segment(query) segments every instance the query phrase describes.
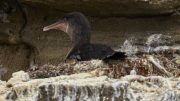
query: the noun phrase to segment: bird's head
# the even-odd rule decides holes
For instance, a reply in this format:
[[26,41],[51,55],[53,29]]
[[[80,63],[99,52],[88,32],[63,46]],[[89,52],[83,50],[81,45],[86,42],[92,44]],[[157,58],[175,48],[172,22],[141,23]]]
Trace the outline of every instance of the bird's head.
[[68,13],[63,16],[60,20],[54,23],[43,28],[43,31],[46,31],[54,29],[63,31],[63,32],[67,33],[73,42],[73,44],[81,45],[82,44],[90,43],[91,31],[90,25],[87,19],[82,13],[76,12],[71,12],[73,13]]

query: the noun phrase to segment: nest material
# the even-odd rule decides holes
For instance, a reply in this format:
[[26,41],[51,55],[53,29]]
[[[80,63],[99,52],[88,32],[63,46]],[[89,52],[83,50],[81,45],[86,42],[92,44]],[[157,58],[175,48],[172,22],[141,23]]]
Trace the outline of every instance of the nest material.
[[31,78],[42,78],[53,77],[61,75],[68,75],[83,72],[92,72],[96,74],[97,76],[102,75],[106,75],[112,78],[119,78],[125,75],[141,75],[146,76],[155,75],[168,77],[172,76],[176,77],[180,76],[180,66],[178,62],[177,63],[178,59],[174,56],[179,54],[178,51],[171,50],[167,50],[165,51],[148,54],[147,53],[141,54],[135,55],[137,56],[128,57],[124,60],[118,60],[110,61],[106,62],[106,63],[100,60],[82,61],[81,62],[73,61],[65,63],[63,62],[56,66],[46,64],[46,65],[39,67],[33,67],[27,71],[29,72]]

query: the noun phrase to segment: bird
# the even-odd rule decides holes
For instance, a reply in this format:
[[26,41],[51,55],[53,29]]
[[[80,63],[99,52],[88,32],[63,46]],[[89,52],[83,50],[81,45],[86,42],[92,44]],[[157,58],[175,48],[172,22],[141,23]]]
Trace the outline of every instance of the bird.
[[54,23],[44,27],[43,30],[43,31],[56,30],[60,30],[66,33],[70,38],[72,42],[72,46],[70,50],[67,54],[65,58],[65,60],[70,59],[75,59],[79,61],[84,61],[94,59],[104,60],[113,58],[116,59],[121,59],[125,57],[125,53],[123,52],[117,52],[110,47],[106,45],[100,44],[95,44],[91,43],[91,27],[89,22],[87,18],[82,13],[78,12],[72,12],[65,14],[62,18]]

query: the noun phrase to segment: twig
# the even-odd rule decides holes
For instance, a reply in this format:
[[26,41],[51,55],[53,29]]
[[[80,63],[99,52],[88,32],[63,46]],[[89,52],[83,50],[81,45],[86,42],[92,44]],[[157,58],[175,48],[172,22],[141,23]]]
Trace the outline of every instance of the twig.
[[169,77],[172,77],[172,74],[169,72],[161,65],[156,61],[154,60],[153,56],[150,55],[148,58],[149,61],[154,65],[155,65],[156,69],[160,71],[158,72],[160,72],[164,74]]

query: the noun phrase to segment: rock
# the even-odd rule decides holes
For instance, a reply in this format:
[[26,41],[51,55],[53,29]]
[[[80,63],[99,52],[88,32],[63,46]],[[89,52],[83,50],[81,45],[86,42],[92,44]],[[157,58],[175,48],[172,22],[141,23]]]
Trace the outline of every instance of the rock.
[[133,45],[133,42],[129,41],[130,40],[125,40],[125,41],[121,47],[121,49],[119,51],[125,52],[127,56],[130,56],[135,54],[139,51],[138,50],[137,46]]
[[149,36],[145,44],[150,47],[154,47],[166,45],[173,45],[173,42],[171,36],[169,36],[161,34],[154,34],[150,36]]
[[30,80],[29,75],[30,74],[23,72],[25,71],[18,71],[20,72],[16,72],[12,74],[12,79],[11,77],[8,81],[8,84],[13,84],[11,85],[18,84],[24,82],[26,82]]
[[114,1],[108,0],[78,0],[72,1],[60,0],[62,1],[56,0],[50,0],[52,1],[46,0],[20,0],[24,3],[34,5],[47,7],[60,10],[66,12],[76,11],[80,11],[86,14],[86,15],[103,16],[131,16],[129,17],[136,16],[146,16],[163,15],[170,14],[177,11],[180,4],[180,1],[178,0],[112,0]]
[[[1,86],[0,93],[0,100],[5,101],[13,100],[22,101],[78,101],[83,101],[81,100],[90,101],[124,101],[122,100],[134,101],[138,100],[139,101],[148,101],[146,100],[155,101],[179,101],[180,96],[179,85],[180,79],[178,78],[166,78],[159,76],[150,76],[146,77],[138,75],[128,75],[123,77],[119,79],[108,78],[107,76],[100,76],[98,77],[94,76],[90,73],[82,73],[78,74],[75,74],[67,76],[60,76],[42,79],[32,79],[28,81],[23,82],[14,84],[12,87],[8,88],[5,86],[7,82],[0,82],[0,88]],[[22,77],[16,76],[18,80]],[[15,74],[25,73],[21,71],[21,72]]]
[[180,47],[177,43],[176,45],[173,37],[172,39],[172,36],[160,34],[153,34],[149,36],[148,36],[146,40],[145,39],[144,37],[144,41],[140,40],[136,40],[128,39],[130,40],[125,40],[123,44],[117,51],[121,51],[126,53],[127,56],[132,56],[139,53],[151,53],[155,52],[156,53],[166,51],[172,51],[170,50],[179,51],[180,49]]
[[1,94],[5,93],[7,89],[6,88],[6,82],[5,81],[1,81],[0,79],[0,86],[1,90],[0,88],[0,94]]

